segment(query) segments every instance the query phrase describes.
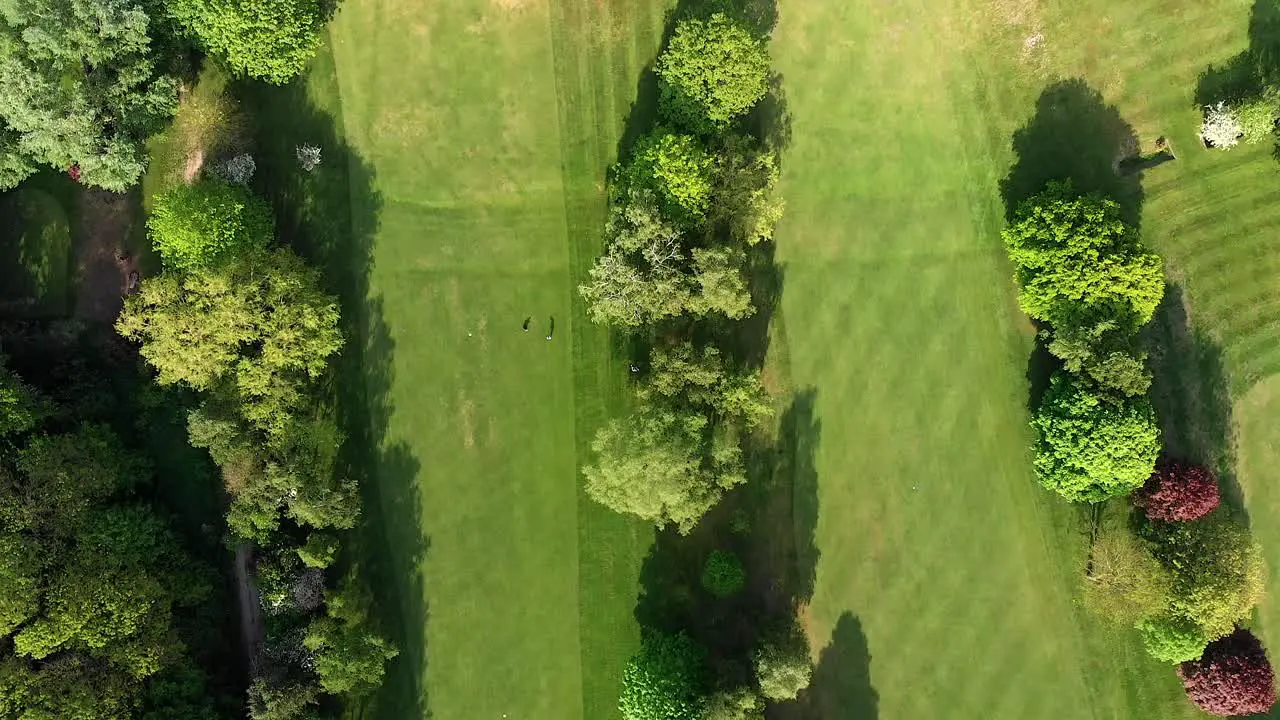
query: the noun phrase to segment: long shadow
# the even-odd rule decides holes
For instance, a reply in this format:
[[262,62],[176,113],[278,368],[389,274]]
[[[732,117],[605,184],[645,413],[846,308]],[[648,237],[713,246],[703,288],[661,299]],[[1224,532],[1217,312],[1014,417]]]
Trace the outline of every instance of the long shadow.
[[[395,343],[385,319],[382,298],[371,293],[373,250],[382,204],[372,168],[346,141],[334,116],[340,109],[317,107],[305,82],[301,80],[279,89],[246,82],[237,89],[246,109],[254,115],[259,169],[254,182],[274,206],[281,238],[322,269],[325,282],[340,300],[345,344],[330,382],[330,395],[346,438],[340,460],[346,473],[360,482],[363,520],[344,550],[344,562],[358,571],[374,593],[376,617],[401,654],[388,664],[386,680],[378,693],[357,709],[362,717],[398,718],[425,717],[430,713],[424,679],[427,662],[425,628],[428,616],[422,567],[430,542],[424,531],[418,480],[421,464],[407,443],[387,439],[393,400]],[[321,147],[322,163],[309,173],[299,166],[295,149],[305,143]],[[335,83],[319,96],[337,99],[335,76],[314,72],[312,83]]]
[[1165,456],[1171,460],[1197,464],[1213,469],[1217,474],[1225,501],[1232,510],[1247,520],[1242,493],[1235,473],[1236,461],[1233,437],[1232,394],[1225,368],[1221,348],[1212,337],[1195,327],[1183,288],[1175,283],[1167,285],[1164,297],[1144,335],[1154,378],[1150,394],[1161,425]]
[[1201,107],[1223,102],[1233,106],[1262,97],[1269,87],[1275,87],[1280,81],[1280,0],[1255,0],[1251,10],[1248,32],[1249,44],[1245,50],[1219,64],[1210,64],[1200,74],[1194,94],[1194,102]]
[[1120,173],[1121,162],[1139,155],[1139,145],[1133,129],[1121,116],[1115,107],[1107,104],[1101,94],[1080,78],[1055,83],[1046,88],[1039,97],[1033,118],[1013,135],[1013,149],[1017,157],[1013,166],[1000,185],[1008,216],[1012,217],[1021,202],[1042,190],[1049,181],[1069,180],[1077,190],[1086,193],[1097,193],[1119,202],[1125,222],[1140,227],[1142,199],[1141,173]]
[[879,698],[871,680],[871,658],[866,636],[858,619],[847,611],[839,619],[828,644],[821,652],[809,687],[803,691],[795,701],[777,704],[769,708],[766,716],[772,720],[877,720]]

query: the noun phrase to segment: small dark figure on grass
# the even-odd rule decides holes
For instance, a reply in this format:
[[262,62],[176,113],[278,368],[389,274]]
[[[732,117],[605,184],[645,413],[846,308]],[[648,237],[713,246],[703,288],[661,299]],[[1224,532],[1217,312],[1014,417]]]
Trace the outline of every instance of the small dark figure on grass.
[[552,340],[554,334],[555,324],[554,316],[550,317],[549,331],[545,338],[548,341]]
[[524,332],[528,332],[532,318],[528,316],[524,321],[522,325],[522,329]]
[[1241,716],[1267,712],[1275,705],[1276,698],[1274,673],[1261,643],[1249,630],[1237,629],[1234,633],[1209,644],[1200,660],[1181,663],[1178,672],[1188,697],[1205,712],[1224,717]]
[[1167,522],[1188,522],[1207,516],[1220,505],[1220,494],[1217,480],[1211,471],[1202,467],[1177,463],[1166,463],[1158,467],[1140,490],[1134,496],[1134,504],[1143,510],[1149,519]]

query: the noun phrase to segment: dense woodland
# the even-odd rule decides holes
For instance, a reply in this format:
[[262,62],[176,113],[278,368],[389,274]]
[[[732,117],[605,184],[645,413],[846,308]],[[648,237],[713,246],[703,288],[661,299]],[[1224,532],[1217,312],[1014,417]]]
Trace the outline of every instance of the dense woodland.
[[[12,357],[0,379],[0,618],[0,718],[222,718],[250,716],[258,720],[334,716],[349,699],[375,690],[395,649],[372,627],[370,594],[342,544],[360,516],[359,490],[338,461],[344,441],[326,385],[343,344],[338,305],[318,271],[278,240],[271,208],[247,187],[254,161],[243,155],[188,178],[153,199],[146,234],[163,270],[142,280],[112,329],[66,320],[6,323],[3,350]],[[123,192],[138,182],[147,165],[146,140],[169,122],[199,67],[213,62],[247,82],[285,83],[304,69],[318,47],[332,5],[294,0],[176,0],[167,3],[102,0],[17,0],[0,3],[0,189],[12,188],[43,167],[63,172],[85,186]],[[320,148],[299,146],[297,173],[310,172],[321,160]],[[239,607],[231,569],[239,562],[251,568],[238,591],[258,607]]]

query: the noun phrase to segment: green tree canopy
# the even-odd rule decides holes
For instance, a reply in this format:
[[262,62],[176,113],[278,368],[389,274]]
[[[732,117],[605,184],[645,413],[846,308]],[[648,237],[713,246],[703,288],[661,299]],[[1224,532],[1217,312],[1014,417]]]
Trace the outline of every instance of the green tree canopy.
[[2,357],[0,357],[0,436],[20,433],[32,429],[46,413],[46,404],[35,391],[4,366]]
[[1032,422],[1039,434],[1034,463],[1040,483],[1073,502],[1098,502],[1114,496],[1127,494],[1141,486],[1152,474],[1160,448],[1160,435],[1153,408],[1145,397],[1134,398],[1108,395],[1065,371],[1055,373]]
[[733,690],[719,691],[709,696],[698,720],[765,720],[764,709],[764,703],[758,694],[752,689],[747,686]]
[[760,148],[755,140],[739,135],[729,135],[714,151],[715,166],[708,218],[732,240],[737,243],[752,245],[771,239],[777,224],[782,217],[785,205],[776,190],[779,177],[776,153]]
[[688,249],[686,237],[664,218],[653,190],[629,190],[615,202],[606,230],[609,246],[590,271],[590,282],[579,287],[579,292],[587,302],[589,315],[593,322],[627,328],[638,328],[667,318],[688,314],[700,316],[716,313],[737,319],[751,315],[754,311],[745,275],[746,256],[740,249],[728,247]]
[[738,593],[743,589],[746,579],[746,572],[740,559],[732,552],[716,550],[711,553],[704,564],[701,579],[702,587],[717,598],[728,598]]
[[1168,614],[1143,620],[1136,625],[1148,653],[1158,660],[1173,663],[1180,663],[1199,659],[1210,641],[1199,624],[1183,616]]
[[1051,323],[1056,328],[1093,325],[1102,320],[1112,320],[1129,333],[1149,322],[1163,295],[1164,281],[1160,257],[1143,249],[1135,230],[1122,221],[1118,204],[1111,200],[1076,193],[1068,183],[1050,183],[1046,190],[1019,205],[1014,220],[1003,232],[1007,252],[1015,267],[1021,306],[1031,317]]
[[779,635],[764,642],[754,655],[756,677],[762,696],[775,700],[786,700],[793,699],[810,684],[813,671],[807,640],[800,628],[792,626]]
[[1149,522],[1140,527],[1140,532],[1150,543],[1152,552],[1170,574],[1173,581],[1166,612],[1196,623],[1208,640],[1224,637],[1234,629],[1236,623],[1248,617],[1263,595],[1263,579],[1264,565],[1261,550],[1246,528],[1233,518],[1225,507],[1200,520],[1182,523]]
[[716,432],[708,439],[708,420],[704,415],[692,412],[681,413],[648,407],[624,419],[614,420],[598,431],[593,443],[597,461],[584,469],[587,493],[595,500],[617,512],[631,514],[662,527],[674,523],[681,532],[688,533],[705,512],[715,504],[726,490],[746,481],[736,436]]
[[624,671],[622,693],[618,704],[624,720],[686,720],[697,718],[704,701],[705,667],[706,651],[684,634],[648,633],[644,639],[639,653],[630,660]]
[[671,121],[694,132],[711,133],[725,129],[735,119],[749,110],[767,94],[770,62],[765,44],[747,29],[722,13],[716,13],[705,19],[690,18],[679,22],[667,48],[658,59],[656,71],[661,80],[660,112]]
[[683,225],[693,224],[705,215],[711,200],[714,160],[696,137],[659,128],[637,141],[632,161],[622,170],[622,176],[628,188],[654,190],[660,199],[664,216]]
[[152,244],[161,255],[166,269],[186,271],[212,265],[218,260],[253,247],[266,246],[274,234],[274,223],[270,209],[265,202],[249,193],[245,188],[215,180],[206,179],[192,185],[180,184],[157,198],[148,220],[148,226]]
[[0,189],[11,187],[32,171],[36,162],[62,170],[78,165],[83,183],[121,192],[137,182],[147,163],[143,142],[174,114],[177,104],[177,81],[157,69],[150,32],[151,21],[141,4],[127,0],[0,0]]
[[318,50],[327,16],[325,3],[320,0],[171,0],[169,7],[171,14],[209,53],[218,57],[236,74],[249,76],[277,84],[283,84],[302,72]]
[[768,395],[761,382],[759,371],[738,371],[731,368],[718,349],[710,346],[698,349],[691,343],[685,342],[668,348],[655,349],[650,358],[651,367],[637,391],[641,401],[709,411],[718,421],[737,422],[748,428],[755,426],[773,414]]
[[161,384],[181,383],[198,390],[228,386],[240,404],[240,414],[255,427],[275,436],[287,432],[295,412],[306,403],[305,382],[319,376],[342,344],[336,299],[321,290],[318,275],[289,250],[252,249],[215,266],[180,275],[165,273],[143,283],[141,292],[128,298],[116,326],[122,336],[141,343],[141,355],[156,371]]
[[373,631],[365,608],[368,602],[358,591],[349,578],[342,591],[326,594],[326,615],[314,620],[308,629],[304,642],[306,648],[314,653],[316,671],[323,689],[328,693],[362,695],[377,688],[381,683],[387,661],[399,653],[389,642]]

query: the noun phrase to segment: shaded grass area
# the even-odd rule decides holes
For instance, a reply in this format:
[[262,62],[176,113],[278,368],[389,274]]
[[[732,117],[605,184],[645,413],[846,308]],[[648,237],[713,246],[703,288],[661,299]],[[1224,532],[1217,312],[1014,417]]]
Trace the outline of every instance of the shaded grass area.
[[0,315],[12,318],[60,317],[69,314],[74,305],[75,266],[73,236],[78,220],[76,213],[76,184],[64,175],[45,171],[29,179],[16,189],[0,194]]

